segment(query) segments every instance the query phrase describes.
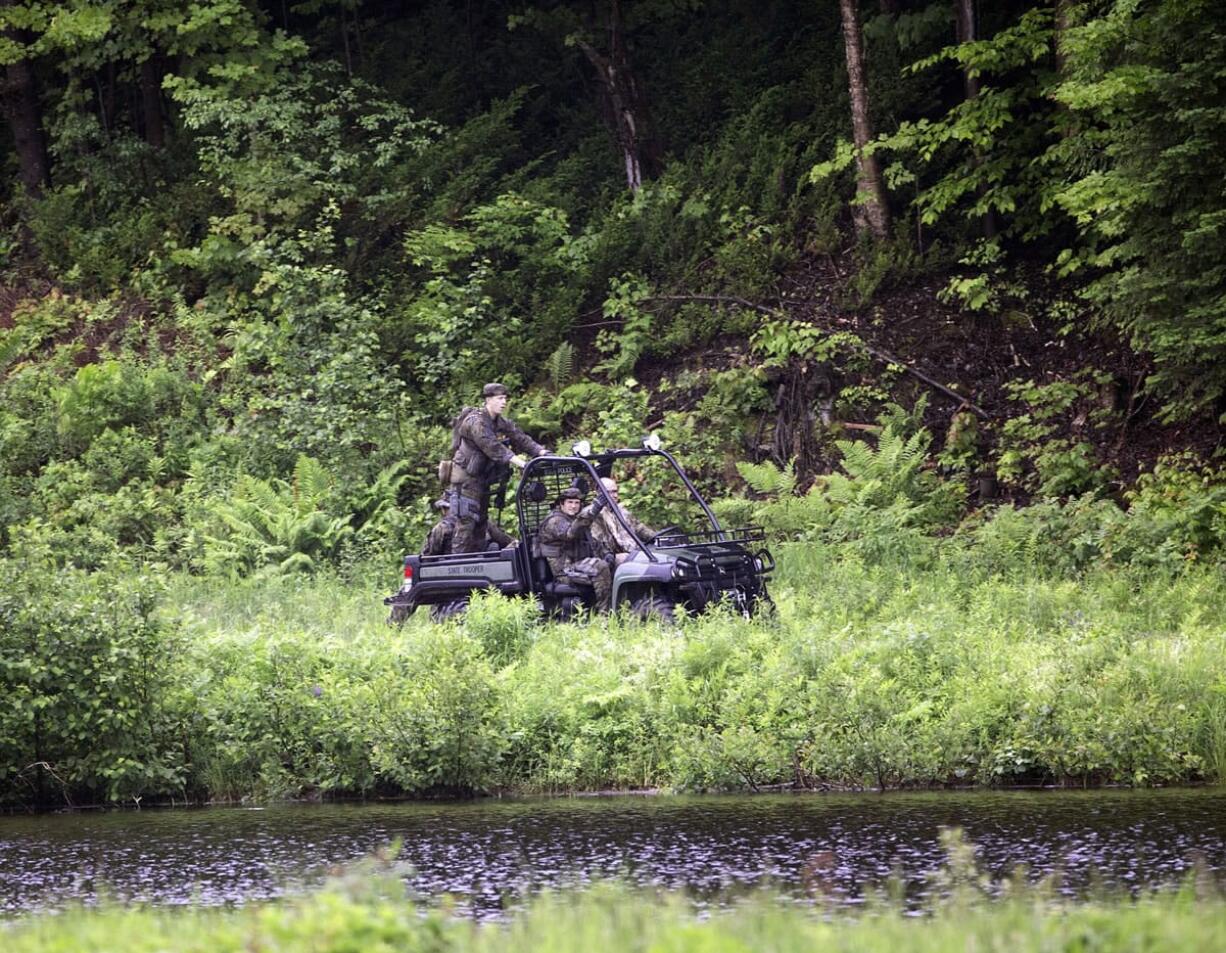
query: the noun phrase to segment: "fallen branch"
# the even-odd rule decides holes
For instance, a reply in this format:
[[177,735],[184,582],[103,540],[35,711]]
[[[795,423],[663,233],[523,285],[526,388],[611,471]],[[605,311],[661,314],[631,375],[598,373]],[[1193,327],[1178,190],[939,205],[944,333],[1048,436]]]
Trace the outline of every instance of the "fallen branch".
[[[888,352],[861,341],[867,353],[882,362],[896,366],[936,390],[944,394],[984,419],[991,419],[991,414],[965,397]],[[776,317],[791,318],[788,313],[780,309],[757,303],[735,296],[713,295],[652,295],[647,300],[733,304]]]

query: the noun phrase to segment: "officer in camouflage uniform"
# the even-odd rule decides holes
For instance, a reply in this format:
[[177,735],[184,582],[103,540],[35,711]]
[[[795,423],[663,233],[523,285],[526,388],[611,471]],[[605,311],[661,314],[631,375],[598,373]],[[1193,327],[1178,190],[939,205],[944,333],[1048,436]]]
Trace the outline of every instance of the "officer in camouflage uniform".
[[[592,525],[591,532],[595,545],[603,551],[615,553],[616,564],[620,565],[639,549],[638,544],[614,514],[612,509],[606,507]],[[637,537],[645,542],[651,542],[657,535],[655,530],[642,522],[620,503],[618,483],[613,479],[606,477],[601,479],[605,492],[613,502]]]
[[554,508],[539,527],[537,537],[540,554],[546,558],[555,579],[577,585],[593,587],[597,608],[607,612],[610,606],[613,557],[611,553],[600,556],[588,530],[604,505],[603,499],[599,498],[589,507],[582,508],[583,493],[577,488],[569,488],[561,491]]
[[502,414],[509,400],[506,386],[490,382],[483,387],[483,408],[466,408],[456,420],[453,427],[453,455],[451,460],[449,493],[454,505],[455,527],[452,538],[452,551],[456,553],[481,552],[487,532],[491,487],[509,478],[509,466],[525,467],[528,458],[543,455],[546,450]]
[[[444,555],[453,552],[453,538],[457,519],[451,514],[451,500],[447,494],[434,502],[435,508],[441,511],[443,517],[430,529],[426,542],[421,551],[422,556]],[[516,545],[517,540],[496,523],[487,521],[484,528],[484,535],[479,533],[475,540],[479,551],[485,551],[487,538],[502,548]]]

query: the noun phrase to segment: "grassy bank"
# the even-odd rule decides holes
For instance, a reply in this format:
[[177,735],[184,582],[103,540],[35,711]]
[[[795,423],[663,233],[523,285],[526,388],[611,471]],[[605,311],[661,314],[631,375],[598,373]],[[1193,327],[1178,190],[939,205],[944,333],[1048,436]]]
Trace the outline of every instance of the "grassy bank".
[[[1073,579],[1049,577],[1021,568],[1011,574],[990,573],[951,553],[918,566],[873,564],[798,545],[781,554],[774,618],[750,622],[718,613],[667,629],[616,618],[572,625],[545,625],[527,602],[480,599],[462,623],[433,625],[419,612],[402,630],[386,627],[380,598],[396,579],[377,573],[229,584],[174,577],[153,606],[139,580],[105,581],[105,574],[49,580],[56,597],[28,593],[5,638],[20,639],[24,623],[46,663],[26,657],[7,722],[5,764],[44,762],[56,777],[42,780],[44,797],[104,800],[141,796],[216,798],[486,791],[536,792],[631,787],[751,789],[776,784],[890,787],[917,785],[1180,783],[1226,779],[1226,583],[1215,570],[1190,568],[1178,576],[1118,569]],[[5,778],[10,799],[30,801],[38,769]]]
[[945,951],[953,949],[1015,952],[1060,950],[1131,951],[1222,948],[1226,941],[1226,904],[1219,898],[1197,900],[1192,889],[1133,901],[1104,901],[1068,906],[1032,894],[983,907],[954,901],[923,918],[905,917],[888,907],[861,917],[818,918],[810,910],[760,901],[700,921],[680,898],[655,898],[599,888],[579,896],[547,895],[507,923],[478,925],[436,912],[423,914],[402,899],[390,883],[384,891],[354,893],[338,890],[260,908],[164,911],[140,909],[75,912],[1,927],[9,953],[72,951],[235,951],[377,951],[410,950],[506,953],[604,949],[626,951],[736,953],[810,949],[842,951]]

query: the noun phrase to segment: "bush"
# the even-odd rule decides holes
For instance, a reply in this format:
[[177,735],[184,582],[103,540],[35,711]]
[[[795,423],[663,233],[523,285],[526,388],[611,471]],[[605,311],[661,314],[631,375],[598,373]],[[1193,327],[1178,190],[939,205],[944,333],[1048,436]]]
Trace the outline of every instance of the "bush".
[[150,579],[122,568],[92,574],[56,567],[46,554],[26,550],[16,559],[0,560],[0,693],[6,701],[0,708],[0,800],[38,803],[115,800],[184,792],[188,768],[181,735],[188,712],[181,691],[181,642],[178,630],[155,616],[155,589]]
[[496,592],[479,592],[474,595],[464,616],[464,630],[482,645],[487,656],[495,664],[504,665],[520,657],[531,644],[534,631],[541,621],[542,609],[533,597],[507,598]]

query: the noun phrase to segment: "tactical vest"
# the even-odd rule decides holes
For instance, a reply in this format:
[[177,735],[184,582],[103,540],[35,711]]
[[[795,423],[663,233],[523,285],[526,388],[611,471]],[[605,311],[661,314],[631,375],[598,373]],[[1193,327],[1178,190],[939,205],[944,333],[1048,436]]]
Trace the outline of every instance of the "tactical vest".
[[[541,539],[538,532],[537,543],[536,547],[540,556],[547,558],[558,558],[570,561],[577,561],[592,555],[592,547],[589,539],[586,534],[571,542],[547,542]],[[546,518],[547,522],[556,519],[565,520],[568,531],[574,520],[556,510]]]
[[461,431],[461,427],[471,416],[481,413],[481,409],[474,407],[464,407],[452,422],[452,442],[450,452],[451,461],[466,472],[470,476],[477,476],[483,471],[486,459],[485,455],[465,439]]

